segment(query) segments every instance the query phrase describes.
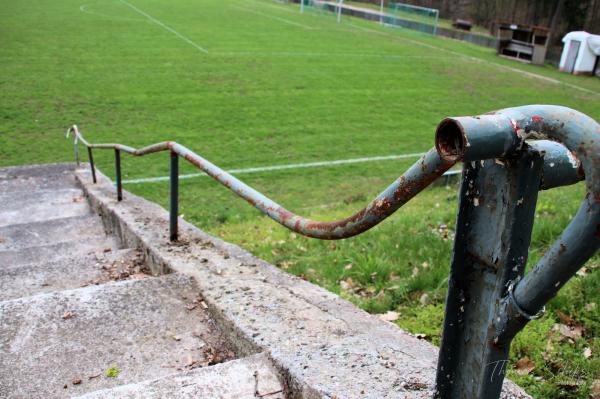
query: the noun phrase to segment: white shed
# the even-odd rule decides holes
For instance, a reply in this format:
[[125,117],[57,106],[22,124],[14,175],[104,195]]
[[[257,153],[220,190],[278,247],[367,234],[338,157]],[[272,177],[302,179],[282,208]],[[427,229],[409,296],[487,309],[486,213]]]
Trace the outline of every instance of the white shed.
[[562,40],[564,44],[559,66],[559,69],[564,72],[575,74],[600,76],[600,35],[595,35],[582,31],[575,31],[567,34]]

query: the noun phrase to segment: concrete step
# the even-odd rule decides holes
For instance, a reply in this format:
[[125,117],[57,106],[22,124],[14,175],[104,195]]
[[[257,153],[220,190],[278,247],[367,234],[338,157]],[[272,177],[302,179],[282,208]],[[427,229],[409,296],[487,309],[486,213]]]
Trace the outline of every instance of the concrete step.
[[44,177],[50,175],[72,175],[74,170],[77,168],[75,163],[67,163],[39,164],[5,167],[0,169],[0,181],[19,178]]
[[126,249],[113,252],[95,254],[63,259],[57,261],[37,263],[26,265],[9,266],[1,269],[0,274],[0,301],[10,300],[47,292],[78,288],[90,285],[94,285],[133,278],[138,279],[150,277],[149,271],[143,263],[140,252],[132,249]]
[[0,209],[0,227],[11,225],[44,221],[68,217],[88,215],[91,213],[90,207],[85,199],[81,190],[74,188],[64,188],[55,190],[27,193],[19,192],[0,197],[3,205]]
[[50,164],[46,165],[37,165],[18,167],[0,168],[0,196],[10,195],[20,192],[29,192],[58,189],[63,188],[77,188],[73,173],[75,166],[71,164]]
[[234,355],[227,346],[198,296],[198,288],[192,278],[177,273],[159,277],[116,282],[0,302],[0,397],[54,398],[69,397],[121,385],[160,378],[173,373],[232,359]]
[[103,399],[108,398],[115,399],[136,398],[143,399],[184,398],[237,399],[254,399],[258,398],[279,399],[284,399],[283,386],[279,381],[277,374],[267,357],[263,354],[259,354],[240,359],[231,361],[206,368],[195,369],[184,373],[178,373],[161,378],[90,393],[79,397],[81,399]]
[[90,213],[86,215],[60,218],[42,222],[34,222],[0,227],[0,251],[15,250],[40,246],[49,245],[72,241],[79,241],[85,238],[96,237],[105,231],[100,218]]
[[70,258],[90,254],[108,252],[117,250],[119,246],[115,238],[99,233],[98,235],[85,237],[81,239],[51,244],[23,248],[11,249],[0,251],[0,270],[6,267],[13,267],[26,265],[34,263],[49,262],[55,261],[66,258]]

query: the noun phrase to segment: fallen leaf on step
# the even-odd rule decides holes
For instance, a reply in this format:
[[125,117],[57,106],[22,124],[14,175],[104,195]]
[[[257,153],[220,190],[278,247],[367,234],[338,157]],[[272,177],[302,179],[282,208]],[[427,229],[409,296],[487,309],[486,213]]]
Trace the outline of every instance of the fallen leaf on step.
[[577,338],[581,337],[583,332],[583,327],[579,325],[576,325],[572,327],[562,324],[557,323],[553,326],[552,330],[557,332],[561,335],[561,340],[569,341],[568,340],[574,341]]
[[99,374],[96,374],[88,376],[89,381],[90,380],[98,377],[102,374],[101,373],[97,373]]
[[70,312],[66,312],[62,315],[62,319],[66,320],[69,319],[73,318],[75,314],[74,313],[69,311]]
[[347,279],[343,280],[340,281],[339,284],[342,290],[351,290],[355,285],[353,280],[351,279],[353,278],[348,277]]
[[73,385],[77,385],[81,384],[82,380],[80,379],[74,379],[72,382]]
[[527,357],[523,357],[517,361],[515,366],[516,370],[516,373],[520,375],[527,375],[532,372],[535,368],[535,363]]
[[570,326],[571,325],[575,324],[575,322],[570,316],[559,310],[556,312],[560,321],[565,324]]
[[594,302],[590,302],[592,303],[587,303],[584,307],[585,310],[588,311],[592,311],[596,308],[597,304]]
[[103,251],[105,253],[111,252],[112,250],[112,248],[108,247],[106,248],[104,248]]
[[596,380],[592,383],[590,391],[590,398],[593,399],[600,399],[600,379],[598,380]]
[[393,311],[389,311],[387,312],[379,315],[379,317],[381,320],[391,322],[396,320],[399,318],[399,314],[397,312]]
[[562,380],[557,382],[557,385],[561,388],[565,390],[573,391],[577,390],[580,385],[578,381],[572,380]]

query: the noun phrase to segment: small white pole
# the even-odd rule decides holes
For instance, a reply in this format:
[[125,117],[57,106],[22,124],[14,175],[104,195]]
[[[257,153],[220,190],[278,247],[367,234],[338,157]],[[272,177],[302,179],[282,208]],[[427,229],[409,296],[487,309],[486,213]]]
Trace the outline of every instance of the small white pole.
[[341,21],[341,8],[343,0],[339,0],[338,3],[338,9],[337,22],[340,23]]
[[300,12],[303,13],[304,11],[304,1],[306,0],[300,0]]
[[383,14],[384,4],[384,0],[381,0],[380,7],[380,24],[383,25]]

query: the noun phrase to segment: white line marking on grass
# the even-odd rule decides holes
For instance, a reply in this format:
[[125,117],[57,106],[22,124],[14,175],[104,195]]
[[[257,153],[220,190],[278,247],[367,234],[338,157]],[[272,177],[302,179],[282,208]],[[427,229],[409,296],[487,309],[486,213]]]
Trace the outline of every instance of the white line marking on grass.
[[292,21],[282,18],[268,14],[263,13],[259,11],[254,10],[242,7],[232,6],[228,8],[239,10],[246,12],[248,12],[268,18],[274,20],[298,27],[302,27],[302,28],[311,30],[314,28],[313,27]]
[[253,3],[264,6],[276,9],[282,11],[295,14],[296,15],[300,14],[298,10],[300,9],[291,9],[286,6],[278,6],[274,4],[270,4],[259,1],[251,0],[249,0]]
[[[356,25],[351,22],[350,26],[368,32],[391,37],[424,47],[449,53],[467,60],[495,66],[495,67],[520,74],[520,75],[545,81],[553,84],[566,86],[579,91],[595,95],[600,97],[600,93],[594,91],[583,87],[546,76],[497,63],[489,61],[476,57],[467,55],[440,47],[415,40],[410,39],[368,28]],[[288,12],[297,12],[285,6],[278,6],[273,4],[269,4],[255,0],[249,0],[254,3]]]
[[[326,161],[280,165],[234,169],[229,170],[226,172],[233,174],[245,174],[279,170],[306,168],[324,166],[330,166],[378,161],[394,160],[419,157],[424,155],[426,153],[412,153],[410,154],[404,154],[384,156],[366,157],[360,158]],[[133,184],[157,182],[170,180],[168,176],[162,176],[158,177],[123,180],[123,183]],[[200,173],[196,173],[180,175],[180,179],[186,179],[198,177],[207,176],[204,172]]]
[[91,4],[87,3],[86,4],[82,4],[79,8],[81,12],[98,17],[98,16],[112,20],[119,21],[123,21],[142,22],[147,23],[146,19],[140,18],[129,18],[117,16],[114,16],[94,11],[89,10],[88,8]]
[[209,53],[208,50],[200,46],[188,38],[184,36],[175,30],[164,24],[160,21],[151,16],[128,2],[124,0],[119,0],[124,4],[131,8],[135,11],[149,19],[151,21],[168,31],[172,33],[187,43],[191,45],[200,51],[205,53]]
[[383,53],[338,53],[334,52],[330,53],[312,52],[253,52],[243,51],[239,52],[233,51],[228,52],[212,52],[213,55],[232,56],[269,56],[292,57],[347,57],[368,58],[372,58],[415,59],[455,59],[455,57],[444,55],[446,56],[434,55],[407,55]]
[[492,62],[476,57],[467,55],[440,47],[433,45],[406,38],[399,37],[399,36],[364,27],[353,24],[349,25],[359,29],[368,32],[391,37],[394,38],[432,49],[449,53],[467,60],[490,65],[497,67],[497,68],[515,72],[523,76],[534,78],[558,85],[564,85],[571,88],[598,96],[600,95],[600,93],[566,82],[556,79],[508,66]]

